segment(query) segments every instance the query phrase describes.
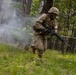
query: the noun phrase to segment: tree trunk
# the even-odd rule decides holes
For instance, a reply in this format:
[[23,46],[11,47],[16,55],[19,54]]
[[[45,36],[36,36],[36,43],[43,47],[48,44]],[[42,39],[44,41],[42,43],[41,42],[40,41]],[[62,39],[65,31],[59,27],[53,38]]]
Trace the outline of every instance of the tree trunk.
[[29,15],[31,10],[31,8],[32,0],[27,0],[26,9],[26,14]]
[[41,12],[42,13],[48,13],[48,11],[53,5],[53,0],[44,0],[44,3],[43,8]]
[[69,5],[67,8],[68,8],[67,11],[67,28],[69,29],[71,17],[72,15],[72,11],[71,13],[72,9],[72,1],[70,0]]
[[0,0],[0,25],[2,22],[2,11],[1,13],[2,8],[3,0]]
[[3,0],[0,0],[0,10],[1,12]]
[[26,0],[22,0],[22,11],[25,16],[25,8]]
[[[48,13],[48,11],[53,5],[53,0],[44,0],[44,4],[41,12],[40,11],[41,15],[43,13]],[[51,39],[48,39],[48,48],[51,49],[52,49],[53,45],[53,43]]]

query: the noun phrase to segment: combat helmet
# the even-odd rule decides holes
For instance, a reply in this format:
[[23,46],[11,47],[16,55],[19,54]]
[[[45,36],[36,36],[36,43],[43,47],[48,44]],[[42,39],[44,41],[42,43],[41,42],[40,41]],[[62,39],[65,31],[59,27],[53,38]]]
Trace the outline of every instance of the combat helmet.
[[59,12],[58,8],[54,7],[51,7],[49,11],[47,12],[50,13],[54,13],[58,15],[59,13]]

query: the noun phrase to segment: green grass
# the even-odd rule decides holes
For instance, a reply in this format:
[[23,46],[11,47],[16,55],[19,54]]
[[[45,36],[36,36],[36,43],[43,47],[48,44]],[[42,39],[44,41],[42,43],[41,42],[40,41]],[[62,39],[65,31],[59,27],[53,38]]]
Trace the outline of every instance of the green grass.
[[42,61],[39,60],[36,53],[34,56],[31,51],[27,51],[19,49],[12,47],[8,46],[10,45],[0,44],[0,75],[76,75],[76,55],[74,54],[66,54],[62,55],[61,52],[60,52],[53,50],[48,50],[44,53]]

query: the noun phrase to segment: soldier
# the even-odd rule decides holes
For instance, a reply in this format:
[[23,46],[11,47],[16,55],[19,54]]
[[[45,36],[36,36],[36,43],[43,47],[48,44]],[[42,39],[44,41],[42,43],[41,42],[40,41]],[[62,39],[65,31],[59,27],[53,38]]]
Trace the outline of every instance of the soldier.
[[[42,58],[42,56],[44,52],[47,48],[47,38],[48,34],[47,32],[46,34],[47,30],[42,24],[45,20],[45,22],[48,27],[52,27],[56,30],[54,31],[57,32],[58,25],[57,24],[56,17],[59,13],[59,10],[55,7],[54,7],[50,8],[50,10],[48,12],[48,14],[42,14],[36,21],[35,25],[33,27],[35,32],[34,33],[35,37],[33,42],[31,46],[34,54],[36,49],[38,52],[38,57],[41,58]],[[41,31],[45,31],[44,34],[42,34],[43,32]]]

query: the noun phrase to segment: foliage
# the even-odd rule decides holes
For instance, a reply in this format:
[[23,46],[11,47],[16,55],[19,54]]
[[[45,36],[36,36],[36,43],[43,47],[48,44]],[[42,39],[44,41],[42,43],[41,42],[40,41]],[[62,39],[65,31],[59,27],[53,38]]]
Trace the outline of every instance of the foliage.
[[[69,29],[68,29],[68,33],[70,33],[72,35],[72,32],[69,32],[69,31],[72,31],[76,23],[75,19],[76,20],[75,18],[76,18],[75,10],[76,10],[76,4],[75,4],[75,0],[54,0],[54,6],[56,6],[60,10],[60,14],[59,14],[59,21],[63,30],[64,28],[67,28],[67,20],[69,22]],[[68,16],[70,16],[68,17]],[[74,31],[73,31],[74,32]],[[67,32],[66,32],[67,33]],[[68,35],[69,35],[69,34]]]
[[76,73],[76,55],[74,54],[66,54],[62,55],[61,52],[55,51],[47,50],[44,54],[42,61],[41,60],[37,58],[37,55],[33,55],[31,52],[31,48],[30,51],[27,51],[16,48],[13,47],[5,44],[0,44],[0,75],[75,75]]
[[40,1],[38,0],[33,0],[32,7],[31,6],[31,11],[30,15],[33,15],[31,16],[36,15],[39,13],[40,4]]

